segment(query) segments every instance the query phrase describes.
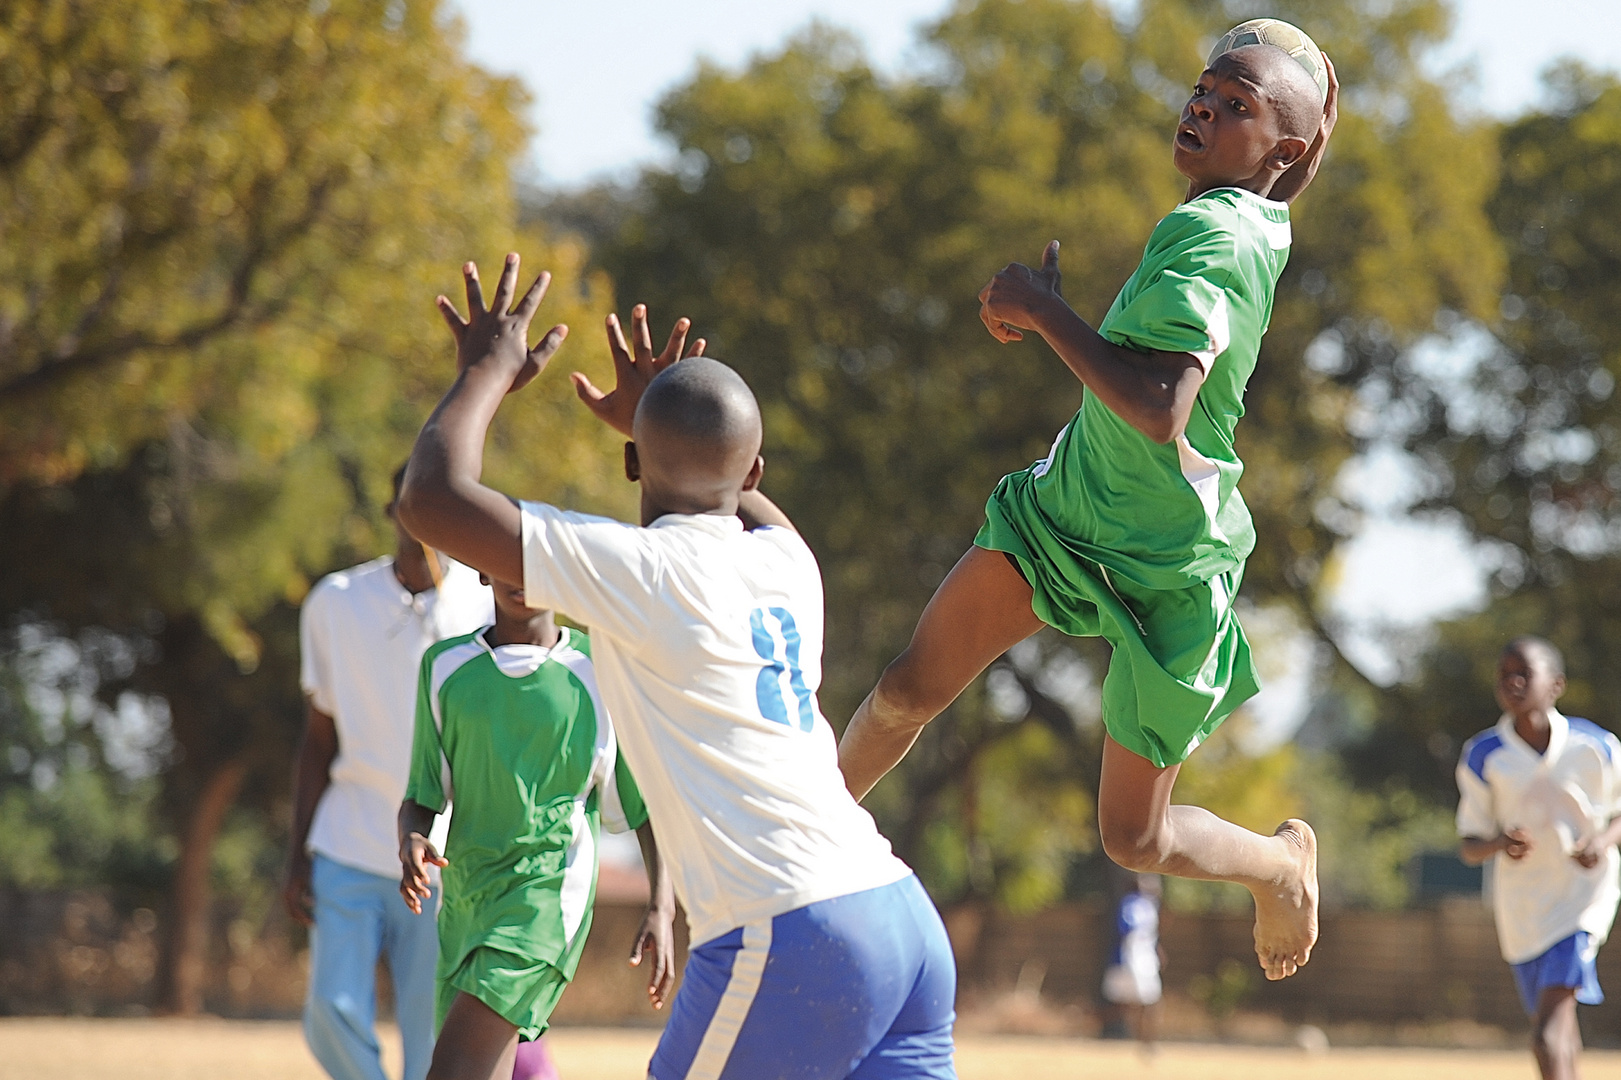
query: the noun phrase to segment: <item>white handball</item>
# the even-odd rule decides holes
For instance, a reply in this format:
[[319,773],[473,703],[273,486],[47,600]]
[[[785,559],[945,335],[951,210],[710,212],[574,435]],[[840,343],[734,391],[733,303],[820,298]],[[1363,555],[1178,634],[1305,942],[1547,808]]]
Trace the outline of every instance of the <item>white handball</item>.
[[1244,22],[1232,28],[1217,41],[1207,60],[1207,67],[1224,53],[1249,45],[1266,44],[1282,49],[1297,61],[1313,79],[1326,100],[1328,85],[1327,67],[1322,52],[1306,33],[1288,22],[1271,18],[1260,18]]

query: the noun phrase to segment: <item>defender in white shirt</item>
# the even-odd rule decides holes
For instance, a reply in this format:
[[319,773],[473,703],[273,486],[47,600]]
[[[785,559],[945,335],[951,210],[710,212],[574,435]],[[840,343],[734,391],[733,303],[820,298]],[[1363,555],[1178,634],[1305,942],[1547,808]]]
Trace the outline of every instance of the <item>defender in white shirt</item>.
[[1505,713],[1497,725],[1466,742],[1456,774],[1461,797],[1456,817],[1463,859],[1471,865],[1494,859],[1493,900],[1502,956],[1512,965],[1524,1006],[1533,1023],[1533,1050],[1544,1078],[1574,1078],[1581,1047],[1575,1005],[1603,1002],[1595,967],[1596,952],[1609,934],[1621,895],[1621,860],[1616,847],[1621,838],[1621,740],[1589,720],[1563,717],[1553,705],[1566,687],[1562,658],[1555,646],[1537,637],[1521,637],[1510,643],[1499,658],[1496,692]]
[[[418,669],[424,651],[437,640],[474,631],[492,621],[494,599],[472,569],[443,559],[431,567],[422,545],[396,521],[396,554],[327,575],[307,595],[301,613],[301,681],[307,697],[307,719],[295,769],[294,813],[284,897],[290,916],[311,927],[311,969],[304,1013],[305,1034],[313,1054],[334,1080],[385,1080],[375,1031],[376,967],[380,954],[388,958],[404,1052],[404,1080],[422,1080],[429,1068],[434,1038],[434,973],[438,947],[433,915],[413,915],[397,900],[399,865],[394,820],[409,777]],[[402,466],[387,513],[394,520]],[[441,845],[449,815],[441,815],[436,831]]]
[[[523,580],[528,603],[558,609],[590,626],[599,688],[654,822],[694,943],[671,1016],[649,1069],[654,1080],[951,1078],[955,965],[939,916],[921,886],[848,791],[838,767],[834,734],[817,705],[823,626],[823,590],[815,559],[786,516],[759,492],[761,424],[753,394],[731,368],[701,357],[701,339],[683,360],[687,323],[680,320],[662,355],[653,355],[644,307],[635,309],[632,350],[609,317],[618,384],[606,395],[576,374],[577,391],[599,417],[626,436],[625,474],[641,484],[641,527],[509,499],[479,483],[484,433],[503,396],[540,373],[567,331],[556,326],[530,351],[526,330],[550,278],[543,274],[512,314],[518,257],[509,255],[491,311],[485,311],[475,267],[466,265],[470,323],[442,296],[439,304],[457,339],[460,376],[418,438],[403,494],[401,514],[417,535],[497,579]],[[482,1063],[465,1076],[492,1076]]]

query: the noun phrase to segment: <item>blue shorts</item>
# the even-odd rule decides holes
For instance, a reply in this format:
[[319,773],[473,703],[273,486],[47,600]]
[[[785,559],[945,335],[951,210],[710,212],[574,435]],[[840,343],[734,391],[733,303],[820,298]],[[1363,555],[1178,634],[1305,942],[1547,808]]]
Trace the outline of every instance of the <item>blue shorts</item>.
[[661,1080],[955,1080],[952,1037],[956,978],[954,958],[939,914],[915,875],[890,885],[808,905],[776,917],[747,924],[691,950],[668,1023],[650,1064],[649,1077]]
[[1575,988],[1577,1002],[1590,1005],[1601,1004],[1604,1000],[1596,969],[1597,944],[1587,932],[1580,931],[1557,943],[1541,955],[1527,962],[1511,965],[1525,1011],[1534,1017],[1543,990],[1549,988]]

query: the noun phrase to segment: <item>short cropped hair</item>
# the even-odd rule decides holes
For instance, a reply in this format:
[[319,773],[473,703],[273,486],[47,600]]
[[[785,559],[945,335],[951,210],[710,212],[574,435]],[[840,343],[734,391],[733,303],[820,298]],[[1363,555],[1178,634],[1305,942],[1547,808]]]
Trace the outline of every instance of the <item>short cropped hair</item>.
[[1531,652],[1539,653],[1548,665],[1551,672],[1557,675],[1565,675],[1565,663],[1562,651],[1545,638],[1533,635],[1521,635],[1508,642],[1503,652],[1517,651],[1523,654]]

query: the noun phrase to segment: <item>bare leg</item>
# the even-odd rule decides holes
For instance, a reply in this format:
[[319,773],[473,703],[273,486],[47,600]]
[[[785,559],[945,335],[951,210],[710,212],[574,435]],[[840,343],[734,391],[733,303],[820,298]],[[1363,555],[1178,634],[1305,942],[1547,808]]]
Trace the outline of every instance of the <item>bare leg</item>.
[[1543,1080],[1579,1080],[1579,1060],[1582,1044],[1576,1009],[1575,987],[1547,987],[1542,990],[1532,1022],[1532,1048]]
[[518,1029],[478,999],[466,993],[458,993],[449,1010],[435,1046],[427,1080],[512,1080],[518,1040]]
[[1142,1006],[1138,1021],[1137,1038],[1145,1054],[1152,1055],[1157,1052],[1163,1005],[1162,999],[1149,1004]]
[[1305,822],[1292,819],[1283,823],[1273,836],[1262,836],[1220,819],[1202,808],[1169,803],[1179,766],[1159,768],[1106,735],[1104,746],[1097,817],[1105,850],[1112,859],[1128,869],[1205,880],[1231,881],[1248,887],[1256,902],[1255,947],[1260,964],[1269,980],[1287,978],[1308,960],[1318,933],[1315,835]]
[[1013,645],[1040,630],[1043,624],[1031,609],[1032,590],[1003,553],[973,547],[959,560],[925,608],[908,648],[887,667],[878,684],[854,714],[839,745],[839,761],[849,789],[859,800],[906,755],[924,726],[947,707],[988,665]]

